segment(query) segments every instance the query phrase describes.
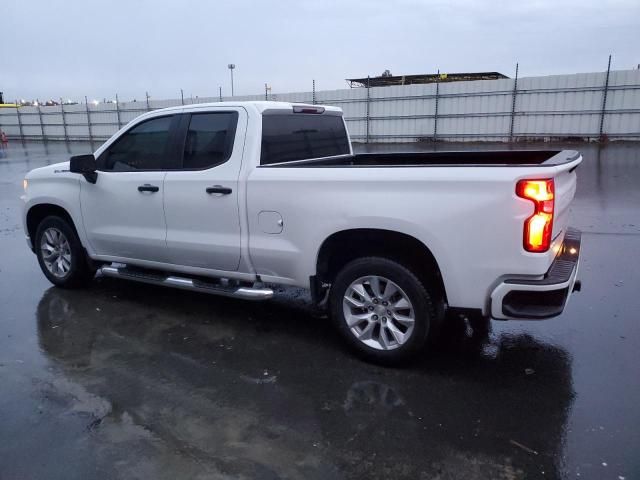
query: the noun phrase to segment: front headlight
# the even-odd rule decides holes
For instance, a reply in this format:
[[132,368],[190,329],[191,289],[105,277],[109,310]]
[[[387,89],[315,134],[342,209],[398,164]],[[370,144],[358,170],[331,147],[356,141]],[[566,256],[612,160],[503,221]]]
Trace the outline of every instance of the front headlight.
[[23,188],[25,192],[26,192],[28,185],[28,181],[27,179],[23,179]]

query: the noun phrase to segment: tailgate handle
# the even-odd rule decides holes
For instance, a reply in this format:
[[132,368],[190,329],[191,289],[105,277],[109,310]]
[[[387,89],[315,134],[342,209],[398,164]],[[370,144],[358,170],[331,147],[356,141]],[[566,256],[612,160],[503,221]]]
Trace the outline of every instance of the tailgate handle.
[[232,189],[227,187],[224,187],[220,185],[214,185],[214,186],[206,188],[206,193],[209,194],[221,194],[225,195],[230,194],[232,193]]

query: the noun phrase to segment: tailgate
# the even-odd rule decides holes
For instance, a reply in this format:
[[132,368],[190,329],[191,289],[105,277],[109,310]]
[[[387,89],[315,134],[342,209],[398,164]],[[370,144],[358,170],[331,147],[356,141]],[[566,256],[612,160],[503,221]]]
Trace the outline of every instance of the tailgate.
[[575,169],[582,160],[582,157],[576,154],[575,160],[565,164],[554,167],[555,173],[553,176],[554,180],[555,197],[554,216],[552,235],[552,240],[564,235],[567,229],[569,218],[569,207],[575,195],[577,182]]

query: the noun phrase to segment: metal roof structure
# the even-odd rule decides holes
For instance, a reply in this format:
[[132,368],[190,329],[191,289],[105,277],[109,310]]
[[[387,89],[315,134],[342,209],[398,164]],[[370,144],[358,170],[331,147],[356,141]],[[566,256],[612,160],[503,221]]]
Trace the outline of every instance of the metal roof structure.
[[509,77],[498,72],[478,72],[474,73],[444,73],[422,74],[397,76],[389,75],[385,75],[374,77],[370,77],[346,79],[351,88],[358,87],[373,87],[436,83],[462,81],[487,80],[507,79]]

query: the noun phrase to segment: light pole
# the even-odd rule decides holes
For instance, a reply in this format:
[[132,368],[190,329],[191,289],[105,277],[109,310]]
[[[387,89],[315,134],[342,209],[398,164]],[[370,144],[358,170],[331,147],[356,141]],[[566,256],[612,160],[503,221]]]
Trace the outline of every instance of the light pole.
[[228,67],[230,71],[231,81],[231,90],[232,98],[234,95],[234,88],[233,75],[233,71],[235,68],[236,67],[235,64],[228,64]]

